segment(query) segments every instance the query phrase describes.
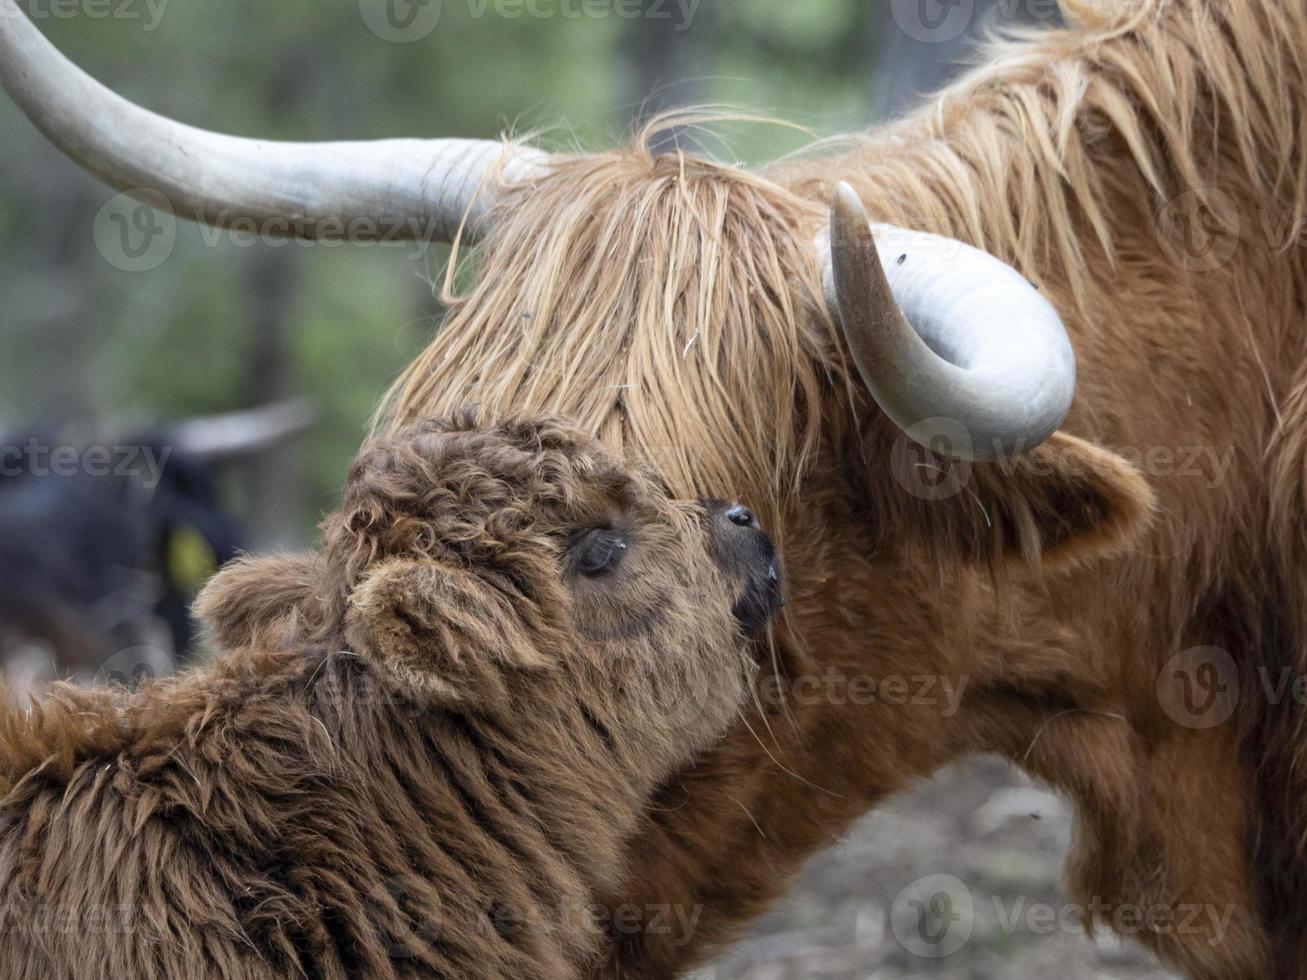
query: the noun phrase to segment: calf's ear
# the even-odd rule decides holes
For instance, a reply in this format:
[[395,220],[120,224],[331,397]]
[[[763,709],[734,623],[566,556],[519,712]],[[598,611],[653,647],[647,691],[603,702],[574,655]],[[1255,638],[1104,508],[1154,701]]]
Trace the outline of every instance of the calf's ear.
[[317,552],[285,555],[241,558],[227,564],[212,577],[195,600],[192,612],[210,643],[222,649],[251,648],[278,650],[289,648],[316,630],[326,612],[326,605],[322,595],[325,578],[325,562]]
[[508,671],[546,669],[551,661],[541,650],[541,640],[510,596],[467,569],[438,561],[394,558],[367,571],[350,597],[344,637],[356,654],[374,659],[414,688],[444,700],[473,701],[489,707],[504,696]]
[[926,549],[931,554],[992,563],[1013,559],[1055,570],[1116,554],[1136,543],[1149,525],[1156,504],[1153,490],[1138,468],[1122,456],[1060,431],[1027,454],[999,461],[970,463],[936,455],[901,436],[894,442],[889,469],[892,479],[883,484],[877,499],[878,521],[887,536],[904,536],[907,544]]

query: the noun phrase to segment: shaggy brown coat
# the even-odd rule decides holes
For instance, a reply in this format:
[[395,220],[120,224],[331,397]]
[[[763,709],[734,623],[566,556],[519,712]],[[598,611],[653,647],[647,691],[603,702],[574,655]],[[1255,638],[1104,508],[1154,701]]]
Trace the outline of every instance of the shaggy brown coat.
[[[1170,910],[1171,926],[1137,934],[1171,965],[1200,978],[1307,977],[1307,717],[1300,691],[1307,666],[1307,264],[1307,5],[1300,0],[1125,0],[1065,4],[1074,26],[996,47],[993,61],[907,121],[754,174],[678,153],[654,157],[645,146],[559,161],[545,177],[508,191],[479,252],[481,276],[398,386],[384,416],[393,425],[471,397],[489,409],[564,411],[635,458],[649,459],[677,493],[735,490],[772,514],[794,580],[788,636],[776,651],[780,696],[709,759],[671,780],[637,847],[639,874],[613,901],[668,902],[704,912],[692,944],[679,947],[657,933],[617,937],[611,975],[664,979],[709,955],[781,890],[800,862],[889,795],[961,754],[999,751],[1074,800],[1078,825],[1066,872],[1071,899],[1086,906]],[[962,238],[1014,263],[1062,312],[1079,358],[1078,398],[1064,430],[1024,460],[968,466],[920,453],[891,428],[861,387],[821,300],[813,242],[836,179],[849,180],[876,219]],[[897,702],[801,694],[924,676],[966,691],[955,714],[943,698]],[[1183,685],[1233,702],[1229,718],[1188,717]]]
[[[734,609],[742,591],[738,565],[723,569],[701,505],[674,504],[646,477],[628,472],[566,425],[548,420],[475,429],[466,421],[422,424],[364,450],[352,470],[342,509],[325,523],[321,555],[245,561],[221,573],[200,599],[199,612],[228,653],[204,669],[132,692],[64,687],[27,712],[0,713],[0,977],[11,980],[345,977],[564,978],[577,976],[603,937],[594,892],[619,885],[623,851],[658,782],[723,733],[744,698],[753,661]],[[597,577],[578,574],[577,542],[592,528],[621,528],[628,545],[620,563]]]

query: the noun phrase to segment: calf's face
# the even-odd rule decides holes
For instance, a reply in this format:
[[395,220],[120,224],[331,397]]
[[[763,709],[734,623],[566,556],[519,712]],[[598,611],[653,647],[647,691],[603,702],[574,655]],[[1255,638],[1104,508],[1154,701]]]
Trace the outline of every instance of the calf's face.
[[552,418],[479,425],[466,416],[415,425],[364,448],[352,467],[341,508],[324,523],[322,557],[247,562],[219,575],[198,606],[214,635],[227,644],[268,636],[267,616],[286,618],[286,594],[303,593],[293,617],[324,638],[376,659],[447,706],[480,711],[552,710],[572,698],[620,751],[639,752],[661,775],[703,749],[726,729],[746,696],[757,638],[781,602],[780,564],[771,543],[747,508],[718,501],[672,501],[654,479],[627,467],[569,424]]
[[487,707],[509,696],[535,698],[561,676],[594,722],[616,741],[624,737],[663,757],[701,750],[727,727],[746,694],[752,643],[780,602],[778,561],[770,542],[746,509],[712,502],[670,500],[658,483],[618,462],[593,440],[557,419],[533,420],[478,427],[465,418],[419,424],[364,450],[352,469],[343,506],[326,527],[326,561],[344,612],[345,638],[442,696]]

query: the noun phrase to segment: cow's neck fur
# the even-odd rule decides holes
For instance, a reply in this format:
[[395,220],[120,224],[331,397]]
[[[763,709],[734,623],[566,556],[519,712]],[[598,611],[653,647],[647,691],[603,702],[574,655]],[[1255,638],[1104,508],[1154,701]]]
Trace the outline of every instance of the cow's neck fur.
[[[1307,566],[1302,516],[1307,457],[1307,338],[1303,328],[1307,273],[1301,241],[1307,213],[1307,149],[1301,141],[1307,86],[1307,10],[1268,2],[1138,4],[1139,16],[1096,33],[1076,31],[1038,45],[1017,45],[941,100],[940,109],[870,138],[839,162],[795,169],[803,194],[824,195],[831,174],[853,180],[878,218],[974,241],[1015,263],[1049,293],[1066,316],[1080,362],[1078,399],[1067,430],[1108,448],[1137,452],[1160,501],[1151,533],[1125,555],[1078,580],[1035,577],[1010,602],[1018,611],[971,635],[998,638],[982,663],[1003,663],[1017,684],[976,701],[982,717],[956,730],[963,750],[987,744],[1076,798],[1080,826],[1067,871],[1072,897],[1138,906],[1201,905],[1208,922],[1230,919],[1219,937],[1202,921],[1188,933],[1143,938],[1195,977],[1266,976],[1268,944],[1277,976],[1307,975],[1303,897],[1307,884],[1307,720],[1291,686],[1307,671],[1307,613],[1301,585]],[[1232,655],[1240,698],[1236,716],[1210,730],[1185,728],[1158,706],[1176,653],[1210,644]],[[1054,716],[1040,707],[1051,692],[1067,697]],[[1214,234],[1210,253],[1186,251]],[[1030,682],[1048,671],[1050,686]]]

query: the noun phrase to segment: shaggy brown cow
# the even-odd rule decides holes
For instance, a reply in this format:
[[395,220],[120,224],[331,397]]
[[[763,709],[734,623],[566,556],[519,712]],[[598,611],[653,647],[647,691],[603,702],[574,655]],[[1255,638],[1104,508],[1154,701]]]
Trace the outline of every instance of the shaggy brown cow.
[[[481,276],[398,387],[385,417],[392,426],[474,398],[488,409],[561,410],[658,471],[682,495],[728,487],[767,508],[786,548],[795,599],[775,664],[781,692],[709,759],[673,779],[636,850],[642,875],[612,899],[704,908],[693,943],[681,947],[653,930],[614,946],[614,975],[665,978],[707,956],[779,891],[799,863],[888,795],[964,753],[998,751],[1071,797],[1079,819],[1066,880],[1071,898],[1119,925],[1122,912],[1161,909],[1172,917],[1137,934],[1175,967],[1206,978],[1307,976],[1307,590],[1307,270],[1300,245],[1307,222],[1307,8],[1301,0],[1085,0],[1066,4],[1073,26],[995,48],[992,61],[914,117],[821,154],[751,173],[684,154],[653,156],[645,145],[568,159],[517,147],[438,141],[321,147],[247,142],[182,128],[109,97],[60,59],[19,16],[0,24],[7,87],[55,142],[120,187],[159,187],[179,211],[210,221],[294,216],[288,231],[328,235],[334,217],[360,237],[396,231],[399,215],[418,233],[451,234],[464,214],[480,242]],[[917,677],[965,692],[955,713],[941,697],[866,700],[850,690]],[[883,289],[855,198],[877,219],[984,247],[987,258],[944,240],[878,227]],[[834,250],[819,238],[837,181],[845,179]],[[1066,347],[1055,309],[1076,352],[1076,399],[1060,432],[1073,378]],[[922,452],[903,430],[942,451]]]
[[576,431],[554,420],[473,428],[466,421],[417,425],[364,451],[353,467],[342,510],[325,523],[323,555],[246,561],[219,574],[197,605],[218,639],[239,648],[198,672],[148,686],[141,694],[65,687],[29,713],[0,715],[0,978],[58,978],[319,977],[564,978],[578,976],[603,937],[594,913],[595,892],[619,884],[625,847],[659,782],[721,735],[742,705],[754,664],[747,635],[763,626],[780,598],[772,545],[743,508],[670,502],[648,478],[628,472]]

